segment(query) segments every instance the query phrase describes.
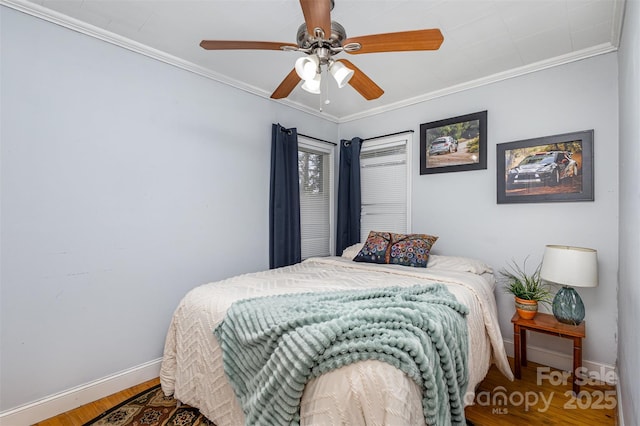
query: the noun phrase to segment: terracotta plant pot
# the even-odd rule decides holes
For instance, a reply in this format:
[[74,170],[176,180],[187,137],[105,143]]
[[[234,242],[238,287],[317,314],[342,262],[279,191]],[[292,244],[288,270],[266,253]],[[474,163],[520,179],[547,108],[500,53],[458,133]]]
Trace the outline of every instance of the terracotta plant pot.
[[519,316],[523,319],[533,319],[537,313],[538,309],[538,302],[534,300],[528,300],[515,297],[515,304],[516,310]]

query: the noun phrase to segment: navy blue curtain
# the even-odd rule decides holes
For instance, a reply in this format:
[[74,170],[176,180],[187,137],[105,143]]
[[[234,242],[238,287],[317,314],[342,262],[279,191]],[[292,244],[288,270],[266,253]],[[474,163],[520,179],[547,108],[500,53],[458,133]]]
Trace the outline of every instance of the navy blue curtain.
[[272,124],[272,131],[270,193],[269,224],[269,265],[271,269],[294,264],[301,262],[300,200],[299,195],[298,153],[297,129],[286,129],[279,124]]
[[339,181],[338,194],[337,221],[336,256],[340,256],[344,249],[360,241],[361,188],[360,179],[360,151],[362,142],[361,138],[356,137],[351,140],[341,140],[340,149]]

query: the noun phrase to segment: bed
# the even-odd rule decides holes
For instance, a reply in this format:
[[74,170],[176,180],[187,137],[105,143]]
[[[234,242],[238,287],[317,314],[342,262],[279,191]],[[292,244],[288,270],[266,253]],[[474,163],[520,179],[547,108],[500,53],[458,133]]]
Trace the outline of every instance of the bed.
[[[246,274],[194,288],[181,301],[174,314],[167,334],[160,376],[163,391],[167,396],[172,395],[181,402],[195,407],[218,426],[235,426],[245,424],[245,414],[224,371],[222,348],[213,331],[221,323],[232,304],[239,300],[270,295],[409,286],[441,283],[461,303],[468,307],[468,383],[464,397],[464,406],[473,402],[475,388],[482,381],[491,365],[495,364],[506,377],[514,379],[505,353],[497,318],[496,303],[494,298],[495,280],[491,268],[477,260],[460,257],[430,255],[426,268],[414,268],[401,265],[361,263],[351,260],[362,246],[356,245],[345,250],[342,257],[311,258],[295,265],[262,272]],[[404,373],[386,362],[372,359],[355,362],[327,372],[306,382],[299,407],[300,425],[425,425],[422,389]]]

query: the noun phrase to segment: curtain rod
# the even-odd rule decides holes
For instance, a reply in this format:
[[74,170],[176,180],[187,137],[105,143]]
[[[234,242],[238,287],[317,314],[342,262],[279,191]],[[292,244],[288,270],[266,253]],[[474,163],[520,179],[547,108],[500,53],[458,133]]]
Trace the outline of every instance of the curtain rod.
[[[406,131],[401,131],[373,137],[364,139],[362,140],[365,141],[372,140],[386,137],[393,136],[405,133],[414,133],[414,130],[404,130]],[[310,136],[300,133],[297,135],[307,138],[337,146],[337,143]],[[288,131],[288,129],[286,130],[282,127],[282,131]]]
[[[318,138],[311,136],[306,135],[301,133],[297,133],[298,136],[300,136],[311,139],[321,142],[330,144],[336,146],[337,146],[337,143],[336,143]],[[280,130],[290,135],[291,135],[291,130],[293,129],[287,129],[281,126],[280,125]]]
[[414,133],[414,130],[404,130],[406,131],[401,131],[397,132],[369,138],[363,139],[363,141],[365,141],[377,139],[386,137],[393,136],[405,133]]
[[327,143],[332,145],[337,146],[337,143],[329,141],[314,137],[310,136],[300,133],[298,133],[298,135],[303,137],[315,140],[321,142]]

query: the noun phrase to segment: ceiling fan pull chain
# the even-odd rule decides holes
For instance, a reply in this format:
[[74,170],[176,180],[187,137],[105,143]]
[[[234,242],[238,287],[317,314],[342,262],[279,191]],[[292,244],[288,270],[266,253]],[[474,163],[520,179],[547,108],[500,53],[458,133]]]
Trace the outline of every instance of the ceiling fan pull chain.
[[325,87],[324,90],[321,90],[320,103],[319,111],[323,113],[323,105],[329,105],[331,101],[329,99],[329,80],[328,82],[329,71],[327,67],[326,72],[325,78],[322,79],[324,82]]
[[320,95],[318,99],[319,99],[319,112],[323,113],[323,103],[322,98],[323,100],[324,93],[321,89],[320,91]]
[[324,104],[327,105],[330,103],[329,94],[329,71],[328,66],[325,71],[325,75],[326,74],[324,79],[325,81],[325,97]]

